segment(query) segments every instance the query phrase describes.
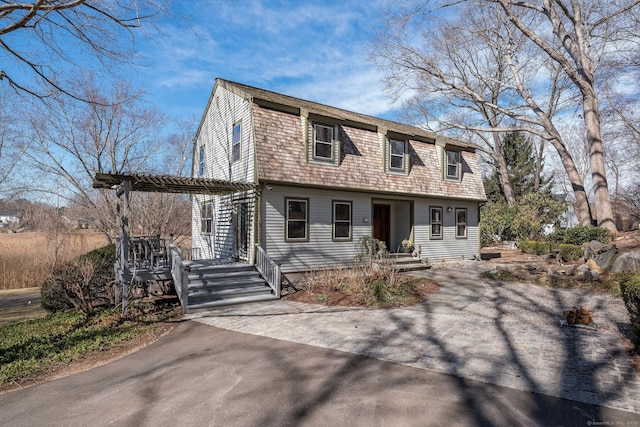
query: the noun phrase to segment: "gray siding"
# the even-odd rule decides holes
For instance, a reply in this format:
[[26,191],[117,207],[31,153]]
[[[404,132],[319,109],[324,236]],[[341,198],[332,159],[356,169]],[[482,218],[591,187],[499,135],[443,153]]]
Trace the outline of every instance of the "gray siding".
[[[255,152],[252,126],[250,102],[220,86],[216,86],[200,125],[195,143],[193,177],[199,177],[199,155],[200,147],[205,146],[205,168],[203,177],[208,178],[244,182],[255,182]],[[231,201],[246,197],[244,195],[228,196],[215,196],[197,195],[192,198],[192,247],[201,248],[203,257],[216,258],[237,255],[235,248],[235,238],[232,220]],[[201,234],[200,207],[204,200],[212,200],[214,204],[214,231],[210,234]],[[233,125],[242,122],[240,151],[241,155],[238,161],[232,161],[232,141]],[[252,246],[247,258],[252,259]],[[253,202],[251,202],[251,212],[253,212]],[[252,234],[250,242],[254,242]],[[252,225],[249,230],[254,231]]]
[[[264,226],[261,236],[261,242],[271,257],[281,264],[284,272],[313,270],[323,266],[347,265],[353,260],[357,243],[360,237],[372,235],[372,203],[383,203],[391,205],[391,250],[396,251],[402,239],[410,237],[411,227],[411,209],[413,205],[414,231],[415,242],[422,245],[422,257],[430,260],[471,258],[479,254],[478,225],[478,203],[419,198],[391,198],[387,196],[354,192],[329,191],[325,190],[278,186],[273,186],[263,192],[262,211]],[[309,216],[308,241],[300,242],[285,242],[285,198],[300,198],[309,200]],[[352,201],[352,215],[353,239],[348,242],[337,242],[332,240],[332,200],[345,201]],[[445,210],[444,215],[444,238],[440,240],[429,240],[429,209],[431,205],[443,206]],[[467,239],[455,239],[455,207],[467,209],[468,221]],[[446,206],[452,206],[452,213],[446,213]]]

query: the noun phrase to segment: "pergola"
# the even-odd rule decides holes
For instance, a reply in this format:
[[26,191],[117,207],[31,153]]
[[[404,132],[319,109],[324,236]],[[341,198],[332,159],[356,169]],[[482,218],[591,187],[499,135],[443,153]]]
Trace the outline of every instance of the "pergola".
[[222,195],[254,190],[258,188],[257,184],[202,178],[194,178],[165,175],[160,175],[96,173],[93,182],[93,188],[100,189],[111,189],[115,191],[117,196],[116,215],[116,231],[121,240],[117,252],[117,262],[116,281],[123,283],[123,310],[126,310],[126,294],[123,276],[129,276],[128,258],[130,233],[129,228],[130,191],[184,194],[199,194]]

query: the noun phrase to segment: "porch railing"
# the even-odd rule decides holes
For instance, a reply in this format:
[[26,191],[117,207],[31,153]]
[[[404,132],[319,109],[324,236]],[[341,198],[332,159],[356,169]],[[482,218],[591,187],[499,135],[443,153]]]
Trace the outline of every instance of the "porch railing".
[[256,268],[261,275],[265,278],[265,280],[273,290],[276,297],[279,299],[281,295],[281,266],[269,257],[261,246],[256,245]]
[[188,288],[189,280],[188,276],[190,268],[183,263],[179,249],[172,242],[170,245],[171,269],[171,273],[174,283],[175,290],[181,304],[183,314],[186,313],[188,302]]

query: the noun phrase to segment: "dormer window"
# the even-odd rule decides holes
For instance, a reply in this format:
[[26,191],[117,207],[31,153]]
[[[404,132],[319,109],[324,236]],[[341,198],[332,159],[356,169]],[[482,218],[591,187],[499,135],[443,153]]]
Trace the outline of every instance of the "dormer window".
[[407,140],[388,138],[385,149],[385,171],[390,172],[404,174],[409,174],[408,142]]
[[320,124],[314,124],[313,129],[313,158],[317,160],[321,160],[334,161],[334,150],[333,146],[334,140],[334,129],[333,127]]
[[445,178],[449,180],[461,180],[461,154],[459,151],[445,150]]
[[341,159],[340,129],[338,125],[332,124],[330,119],[326,121],[322,120],[316,121],[303,116],[303,122],[306,129],[307,153],[307,161],[310,163],[320,163],[328,165],[339,166]]
[[389,166],[390,170],[403,171],[405,170],[405,161],[406,145],[406,141],[404,141],[389,139],[389,145],[390,149],[389,150],[390,157],[389,158]]

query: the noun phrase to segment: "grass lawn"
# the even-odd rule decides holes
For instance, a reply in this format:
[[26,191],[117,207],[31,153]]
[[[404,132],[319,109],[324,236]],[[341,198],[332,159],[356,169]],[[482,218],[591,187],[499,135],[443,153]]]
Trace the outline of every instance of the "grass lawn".
[[114,351],[126,350],[154,340],[171,328],[170,321],[180,316],[174,304],[157,304],[150,302],[137,302],[129,311],[126,317],[122,317],[120,310],[112,307],[99,309],[89,317],[77,311],[49,314],[42,318],[30,319],[11,323],[0,326],[0,391],[38,382],[73,366],[89,361],[98,362],[104,358],[113,359]]

